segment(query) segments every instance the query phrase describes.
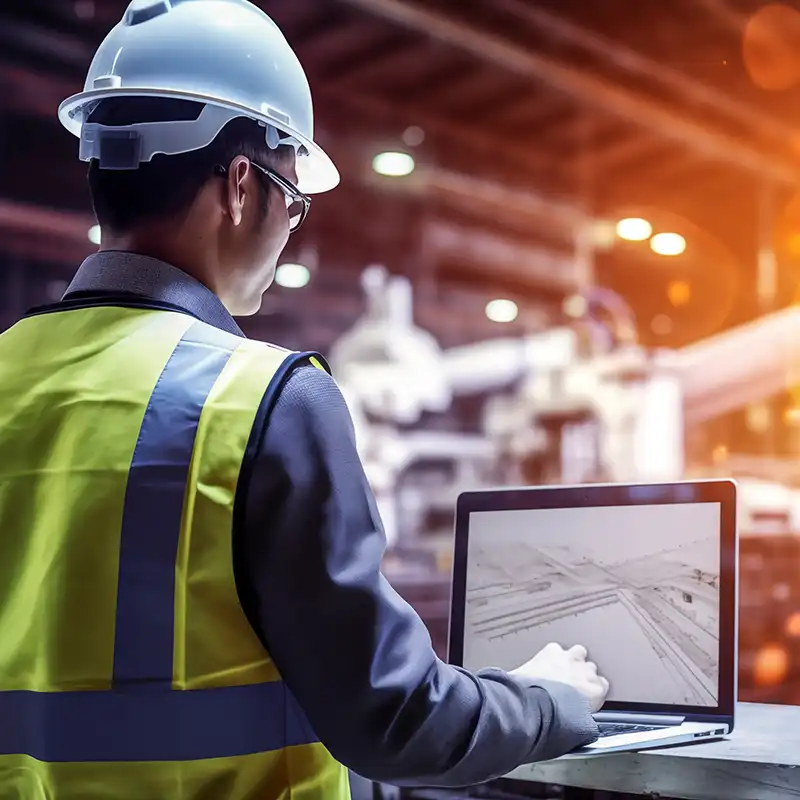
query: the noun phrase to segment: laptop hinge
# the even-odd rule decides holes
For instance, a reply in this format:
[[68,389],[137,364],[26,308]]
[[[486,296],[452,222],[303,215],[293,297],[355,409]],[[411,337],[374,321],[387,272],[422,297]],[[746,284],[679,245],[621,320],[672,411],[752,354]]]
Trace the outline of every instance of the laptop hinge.
[[601,711],[593,715],[596,722],[615,723],[621,723],[643,725],[662,725],[666,726],[679,725],[685,721],[686,717],[681,715],[667,714],[650,714],[631,712],[626,713],[622,712]]

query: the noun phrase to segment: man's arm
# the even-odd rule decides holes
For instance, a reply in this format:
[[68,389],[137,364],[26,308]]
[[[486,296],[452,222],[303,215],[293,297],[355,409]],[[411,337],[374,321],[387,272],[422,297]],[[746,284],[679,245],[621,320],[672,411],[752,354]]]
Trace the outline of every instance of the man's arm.
[[247,614],[322,742],[339,761],[366,778],[400,784],[456,786],[478,783],[505,774],[522,763],[551,758],[594,740],[597,731],[586,702],[576,690],[558,683],[523,681],[494,668],[475,675],[440,661],[435,654],[427,629],[413,609],[390,586],[379,570],[386,542],[373,497],[356,450],[351,417],[341,394],[330,375],[312,367],[300,367],[288,380],[271,414],[248,486],[245,523],[237,548],[237,581]]

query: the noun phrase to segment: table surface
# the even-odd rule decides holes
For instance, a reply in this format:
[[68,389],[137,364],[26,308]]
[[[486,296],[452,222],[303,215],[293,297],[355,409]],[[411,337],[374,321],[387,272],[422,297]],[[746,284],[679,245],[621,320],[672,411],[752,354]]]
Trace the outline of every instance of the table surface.
[[574,758],[547,762],[526,767],[532,780],[565,786],[694,800],[773,800],[800,797],[800,707],[740,703],[737,708],[735,729],[728,738],[707,743],[580,759]]

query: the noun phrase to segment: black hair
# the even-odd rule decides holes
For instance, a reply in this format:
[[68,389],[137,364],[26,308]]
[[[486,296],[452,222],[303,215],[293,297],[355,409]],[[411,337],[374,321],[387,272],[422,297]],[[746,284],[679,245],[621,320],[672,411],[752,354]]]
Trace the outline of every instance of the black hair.
[[[171,156],[157,155],[134,170],[101,170],[96,160],[91,162],[87,176],[96,217],[100,226],[115,233],[127,233],[152,220],[178,217],[187,212],[202,188],[213,177],[215,165],[227,167],[237,155],[243,155],[255,163],[265,166],[274,166],[289,157],[294,148],[282,146],[274,150],[267,145],[265,128],[252,120],[242,117],[230,121],[209,145],[202,149]],[[202,104],[182,100],[142,97],[125,97],[103,100],[86,121],[109,126],[121,126],[138,123],[174,120],[180,121],[197,119],[203,108]],[[261,213],[266,216],[269,195],[264,182],[259,181],[261,188]]]

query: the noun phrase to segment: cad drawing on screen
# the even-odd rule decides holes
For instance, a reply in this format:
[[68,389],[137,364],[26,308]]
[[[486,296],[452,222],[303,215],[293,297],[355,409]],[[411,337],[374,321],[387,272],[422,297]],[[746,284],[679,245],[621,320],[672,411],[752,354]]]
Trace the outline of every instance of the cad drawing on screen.
[[472,670],[492,666],[510,670],[521,665],[551,641],[566,647],[582,643],[611,685],[609,700],[709,707],[717,706],[719,661],[720,506],[716,503],[545,509],[477,512],[470,515],[464,650],[464,665]]

